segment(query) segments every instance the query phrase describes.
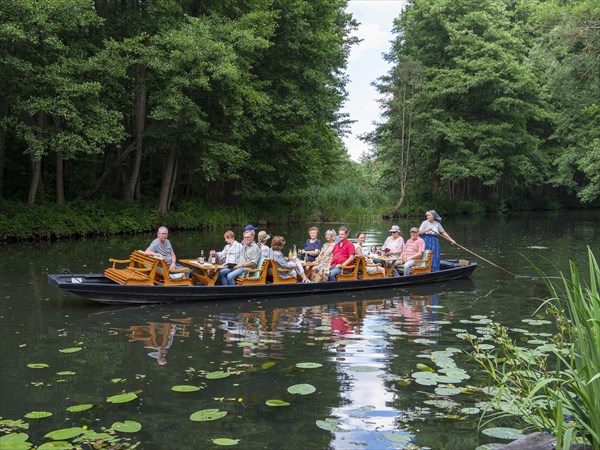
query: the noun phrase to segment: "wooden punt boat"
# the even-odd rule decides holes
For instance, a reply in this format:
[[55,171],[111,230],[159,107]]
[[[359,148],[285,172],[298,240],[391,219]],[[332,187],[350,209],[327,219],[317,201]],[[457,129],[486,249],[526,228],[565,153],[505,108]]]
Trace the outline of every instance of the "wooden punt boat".
[[440,271],[405,276],[316,283],[257,284],[232,286],[177,286],[129,285],[118,284],[100,274],[74,274],[68,273],[48,275],[49,283],[65,291],[103,304],[122,305],[175,303],[261,299],[271,297],[323,295],[333,293],[430,284],[466,278],[470,276],[477,267],[477,263],[472,261],[465,265],[456,260],[441,260]]

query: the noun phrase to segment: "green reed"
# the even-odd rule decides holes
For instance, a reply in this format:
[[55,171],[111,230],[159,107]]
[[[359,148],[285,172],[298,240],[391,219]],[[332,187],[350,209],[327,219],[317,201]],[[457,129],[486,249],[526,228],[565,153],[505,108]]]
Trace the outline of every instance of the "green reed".
[[600,450],[600,270],[594,254],[588,248],[589,272],[589,282],[584,282],[575,264],[571,262],[568,275],[561,273],[559,278],[550,278],[540,272],[551,295],[543,304],[554,317],[558,331],[547,344],[536,349],[521,347],[510,337],[508,329],[498,324],[490,324],[490,333],[498,348],[497,354],[486,354],[478,349],[478,341],[473,341],[475,360],[482,365],[493,381],[495,396],[487,416],[493,418],[517,414],[538,430],[553,433],[557,439],[557,448],[568,449],[572,444],[583,442],[591,445],[594,450]]

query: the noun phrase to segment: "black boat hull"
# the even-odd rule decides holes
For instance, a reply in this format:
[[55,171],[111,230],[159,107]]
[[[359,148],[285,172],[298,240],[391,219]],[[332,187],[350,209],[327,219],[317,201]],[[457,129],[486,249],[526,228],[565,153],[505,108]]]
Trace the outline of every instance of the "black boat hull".
[[255,285],[237,286],[162,286],[140,285],[118,285],[100,274],[48,274],[50,284],[66,291],[97,302],[114,305],[153,304],[234,300],[289,296],[320,295],[330,293],[350,291],[361,291],[366,289],[389,288],[445,282],[469,277],[478,265],[474,261],[464,266],[453,260],[442,260],[440,271],[415,275],[389,278],[380,278],[335,282]]

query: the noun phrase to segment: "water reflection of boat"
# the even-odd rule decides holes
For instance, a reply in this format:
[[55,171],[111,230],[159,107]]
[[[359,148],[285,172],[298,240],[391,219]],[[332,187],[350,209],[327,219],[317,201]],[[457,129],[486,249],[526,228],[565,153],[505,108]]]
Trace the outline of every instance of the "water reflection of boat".
[[212,301],[267,298],[286,296],[304,296],[354,292],[374,289],[407,287],[446,282],[469,277],[478,265],[474,261],[466,265],[462,265],[456,260],[441,261],[441,271],[398,277],[365,279],[336,282],[284,284],[245,285],[237,286],[162,286],[140,285],[122,285],[116,284],[101,274],[49,274],[48,278],[50,283],[68,292],[105,304],[147,304]]
[[114,306],[106,306],[100,309],[96,309],[88,316],[98,318],[110,316],[112,321],[121,318],[129,322],[134,317],[145,322],[158,321],[163,321],[165,317],[182,317],[187,318],[218,314],[255,314],[259,311],[284,310],[290,311],[324,305],[354,303],[357,313],[363,315],[367,311],[381,307],[394,299],[426,297],[438,299],[442,296],[458,293],[474,293],[476,289],[472,279],[462,279],[447,282],[442,284],[409,286],[399,288],[357,291],[349,293],[332,293],[325,296],[316,295],[306,296],[285,296],[270,298],[266,301],[260,300],[251,301],[247,299],[220,302],[184,303],[157,305],[144,305],[132,307]]

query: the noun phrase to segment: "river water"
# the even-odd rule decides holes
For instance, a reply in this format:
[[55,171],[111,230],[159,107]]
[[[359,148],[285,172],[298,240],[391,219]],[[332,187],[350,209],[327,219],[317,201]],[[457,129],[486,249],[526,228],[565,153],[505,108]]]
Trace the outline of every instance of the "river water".
[[[529,260],[550,274],[568,270],[569,258],[583,267],[587,260],[587,248],[600,249],[599,211],[575,211],[499,217],[449,218],[442,223],[458,243],[516,274],[515,279],[482,260],[471,279],[430,286],[303,298],[123,308],[102,306],[49,286],[46,276],[67,267],[74,273],[97,273],[107,267],[109,257],[125,259],[133,249],[145,249],[155,234],[1,246],[0,268],[1,304],[0,417],[18,422],[34,446],[53,440],[43,436],[56,429],[87,427],[87,440],[101,447],[163,449],[219,448],[219,437],[237,441],[239,448],[373,449],[402,448],[407,445],[437,449],[468,449],[495,442],[509,442],[486,436],[481,429],[498,426],[521,426],[517,420],[480,424],[482,403],[487,397],[475,388],[486,386],[487,378],[468,357],[469,345],[460,334],[477,332],[482,316],[512,327],[534,329],[522,320],[545,315],[543,310],[535,313],[546,293]],[[464,388],[459,394],[435,393],[436,386],[416,383],[411,375],[419,370],[417,364],[435,365],[441,351],[470,376],[442,386]],[[179,258],[197,257],[201,249],[223,248],[222,230],[207,232],[170,232],[170,237]],[[389,222],[350,225],[352,237],[360,230],[368,233],[367,244],[382,242],[388,234]],[[266,227],[270,235],[285,235],[288,245],[304,243],[309,225]],[[111,432],[113,437],[89,435],[130,419],[143,427],[135,433]],[[442,241],[442,258],[479,259]],[[134,393],[132,401],[114,404],[106,399],[121,393]],[[19,425],[0,421],[0,435],[19,430]],[[23,417],[34,410],[53,414],[39,420]],[[178,385],[197,386],[200,390],[182,393],[171,390]],[[70,412],[65,408],[81,404],[93,405],[83,412]],[[409,228],[420,223],[399,221],[405,237]],[[340,224],[318,224],[322,237],[326,228],[337,228]],[[193,412],[211,410],[200,415],[203,421],[189,420]],[[553,332],[549,325],[535,328],[537,332]]]

